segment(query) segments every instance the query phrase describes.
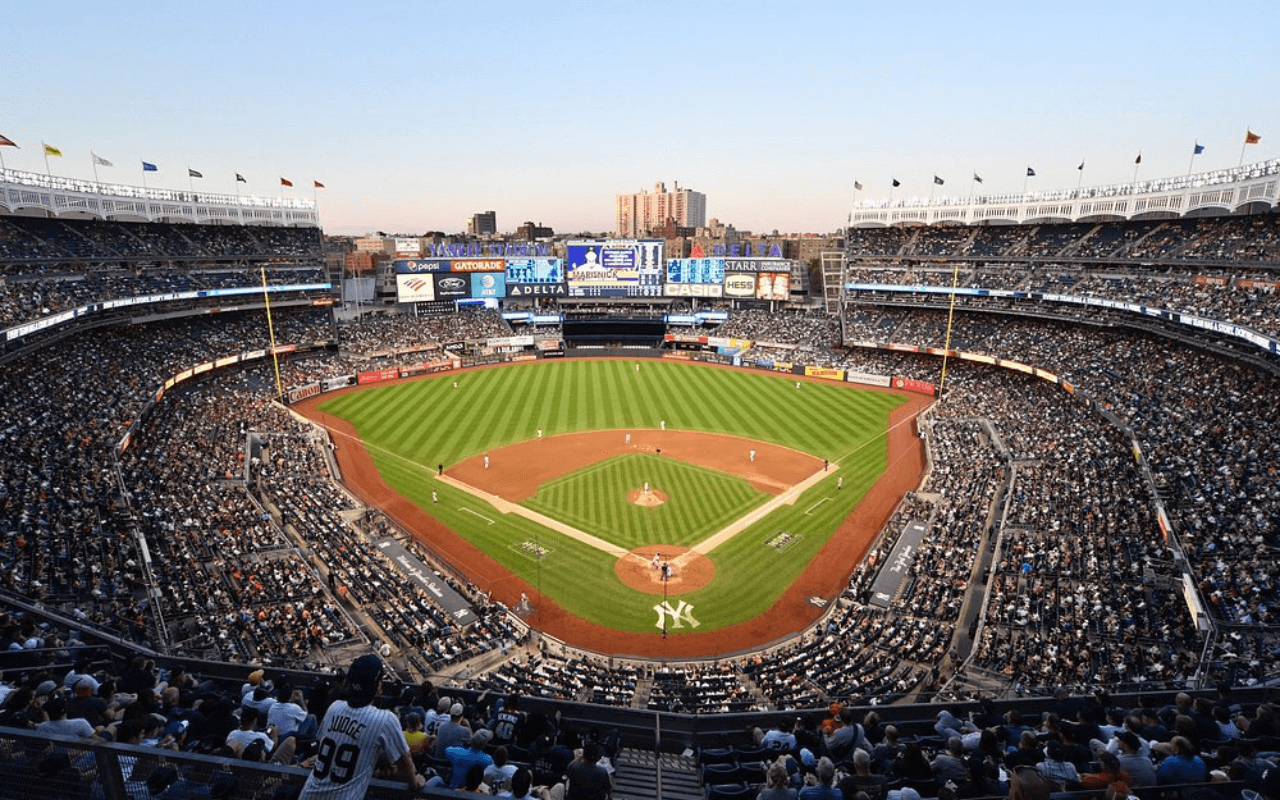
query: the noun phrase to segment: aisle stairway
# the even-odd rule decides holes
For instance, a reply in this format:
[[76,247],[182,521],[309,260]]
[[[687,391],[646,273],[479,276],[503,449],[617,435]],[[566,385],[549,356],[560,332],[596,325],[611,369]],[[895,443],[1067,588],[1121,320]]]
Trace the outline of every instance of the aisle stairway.
[[[622,748],[615,762],[613,800],[653,800],[660,797],[664,800],[700,800],[704,798],[696,763],[692,757],[642,750]],[[661,793],[659,793],[659,780],[661,780]]]

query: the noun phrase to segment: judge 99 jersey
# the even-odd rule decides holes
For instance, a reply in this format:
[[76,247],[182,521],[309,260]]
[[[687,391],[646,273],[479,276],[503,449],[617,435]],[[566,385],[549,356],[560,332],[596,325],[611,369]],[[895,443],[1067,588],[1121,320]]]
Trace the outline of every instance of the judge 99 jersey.
[[396,716],[391,712],[370,705],[354,708],[340,699],[330,706],[318,735],[318,749],[314,765],[300,795],[300,800],[355,800],[363,797],[377,765],[384,755],[387,763],[393,765],[409,750]]

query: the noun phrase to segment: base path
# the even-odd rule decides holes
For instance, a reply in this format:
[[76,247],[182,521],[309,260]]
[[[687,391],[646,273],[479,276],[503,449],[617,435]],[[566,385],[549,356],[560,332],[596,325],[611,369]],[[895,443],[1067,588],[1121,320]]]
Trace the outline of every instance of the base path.
[[[917,488],[925,467],[924,445],[916,434],[914,418],[933,401],[929,397],[907,394],[908,401],[890,412],[887,442],[887,469],[801,574],[768,611],[752,619],[717,631],[684,633],[663,639],[661,633],[636,633],[607,628],[573,616],[547,598],[539,596],[535,588],[389,487],[382,479],[350,423],[317,409],[318,404],[333,397],[332,393],[297,404],[292,408],[331,430],[344,484],[366,504],[379,508],[412,533],[451,568],[469,576],[474,583],[513,609],[525,592],[535,609],[526,622],[569,645],[599,653],[661,659],[710,657],[764,646],[808,627],[823,611],[807,601],[811,597],[835,598],[844,589],[851,572],[865,554],[904,493]],[[747,440],[737,440],[742,443],[730,456],[743,462],[741,474],[752,471],[766,480],[752,483],[775,496],[782,491],[778,484],[793,486],[815,473],[810,457],[779,447],[806,460],[796,465],[797,473],[781,477],[767,472],[766,445],[756,442],[757,460],[750,463]],[[649,443],[674,457],[686,447],[664,438]],[[641,446],[640,436],[678,433],[674,431],[633,431],[632,445]],[[602,433],[614,439],[614,446],[624,446],[626,430]],[[690,461],[711,455],[690,444]],[[543,445],[555,437],[548,437],[512,447]],[[515,500],[509,487],[503,487],[502,499]],[[473,483],[471,474],[457,474],[461,481]],[[538,485],[530,478],[529,497]],[[615,455],[610,452],[588,463]],[[821,379],[792,376],[804,381]],[[728,472],[723,465],[708,465]],[[501,466],[491,459],[491,469]]]

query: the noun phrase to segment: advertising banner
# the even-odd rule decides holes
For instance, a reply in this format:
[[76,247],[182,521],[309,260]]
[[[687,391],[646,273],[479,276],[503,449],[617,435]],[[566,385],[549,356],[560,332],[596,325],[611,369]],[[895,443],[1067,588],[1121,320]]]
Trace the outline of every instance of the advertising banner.
[[668,283],[685,284],[722,284],[724,276],[724,258],[679,258],[667,260],[667,274],[666,279]]
[[396,274],[397,302],[402,303],[431,302],[435,300],[434,283],[433,276],[424,276],[409,274]]
[[867,385],[883,387],[889,387],[891,384],[891,377],[886,375],[881,375],[870,373],[851,371],[846,371],[845,377],[847,382],[857,383]]
[[471,298],[502,298],[506,296],[505,272],[471,273],[470,290]]
[[580,240],[566,244],[566,274],[570,297],[653,297],[662,295],[662,280],[665,270],[663,255],[665,243],[660,240]]
[[894,388],[901,389],[908,391],[923,393],[932,396],[935,391],[934,384],[909,378],[899,377],[895,377],[893,383]]
[[401,377],[408,377],[414,375],[440,372],[455,369],[460,365],[460,361],[453,359],[446,359],[442,360],[436,360],[402,368],[400,372]]
[[823,368],[811,366],[805,366],[804,371],[805,376],[815,377],[839,381],[844,381],[844,370],[832,368]]
[[661,358],[672,360],[681,360],[686,361],[691,360],[690,355],[687,351],[664,351]]
[[762,272],[757,274],[757,284],[756,297],[761,300],[784,301],[788,299],[790,294],[790,278],[789,273],[778,273],[774,272],[768,273]]
[[357,373],[357,382],[362,385],[364,384],[398,379],[400,372],[396,369],[387,369]]
[[321,381],[322,391],[326,392],[354,385],[357,383],[355,375],[346,375],[332,378]]
[[530,347],[534,345],[534,338],[529,334],[524,336],[498,337],[489,338],[484,342],[490,347]]
[[287,394],[289,405],[308,398],[318,396],[322,391],[321,386],[319,382],[313,382],[304,386],[289,390]]
[[719,298],[723,296],[723,286],[719,284],[673,283],[666,283],[663,287],[664,296],[674,297]]
[[512,282],[508,276],[506,283],[507,297],[567,297],[567,286],[563,283],[534,283]]
[[395,255],[415,258],[421,254],[421,240],[414,238],[395,238],[394,243]]
[[564,263],[563,259],[555,258],[507,258],[505,271],[507,283],[523,283],[536,284],[563,283],[565,279]]
[[754,274],[729,274],[725,276],[724,289],[724,296],[732,298],[754,298],[756,294],[756,279]]
[[434,300],[450,300],[470,296],[470,281],[468,277],[449,273],[438,273],[432,276],[434,287]]
[[450,259],[398,259],[393,262],[396,274],[409,274],[427,272],[450,272]]
[[453,259],[450,263],[451,272],[505,272],[506,266],[505,258],[489,258],[487,259]]

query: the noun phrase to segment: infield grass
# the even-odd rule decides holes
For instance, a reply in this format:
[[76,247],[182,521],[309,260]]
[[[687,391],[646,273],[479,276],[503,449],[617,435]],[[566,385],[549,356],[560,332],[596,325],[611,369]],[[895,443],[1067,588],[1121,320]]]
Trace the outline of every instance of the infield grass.
[[[642,632],[658,631],[655,596],[630,589],[615,578],[613,557],[516,515],[503,514],[478,498],[432,479],[436,464],[454,462],[518,441],[534,438],[539,427],[547,436],[583,430],[659,428],[713,431],[784,445],[839,464],[841,469],[809,489],[793,505],[783,506],[710,553],[717,580],[700,590],[677,596],[693,606],[699,632],[739,623],[765,612],[813,558],[886,467],[885,433],[889,411],[906,400],[900,396],[836,383],[804,382],[799,390],[790,376],[646,359],[637,373],[632,360],[548,361],[468,371],[384,386],[336,397],[320,405],[323,410],[348,419],[359,431],[386,483],[573,614],[607,627]],[[576,501],[562,500],[565,512],[587,517],[603,498],[583,495]],[[782,551],[764,544],[780,530],[792,533],[796,543]],[[523,541],[547,546],[552,553],[539,561],[520,552]],[[492,588],[502,576],[475,575],[472,579],[483,588]],[[836,490],[837,475],[844,477],[843,489]],[[438,491],[439,505],[431,502],[431,491]],[[634,540],[622,546],[650,543]]]
[[[757,490],[741,478],[652,454],[618,456],[542,485],[535,496],[523,502],[525,506],[629,550],[648,544],[676,544],[690,547],[767,500],[770,496]],[[669,496],[666,503],[645,508],[628,501],[630,491],[643,488],[645,483]]]

